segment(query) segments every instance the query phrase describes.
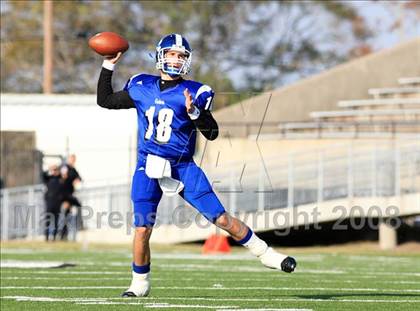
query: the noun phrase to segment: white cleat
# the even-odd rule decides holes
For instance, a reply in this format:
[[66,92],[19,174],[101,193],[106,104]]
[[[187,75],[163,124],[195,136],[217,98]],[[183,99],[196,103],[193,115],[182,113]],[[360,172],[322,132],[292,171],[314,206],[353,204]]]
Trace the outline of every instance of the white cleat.
[[150,292],[151,287],[150,280],[150,273],[142,274],[138,274],[133,272],[133,278],[130,286],[122,295],[122,297],[147,297]]
[[268,268],[281,270],[288,273],[293,272],[296,267],[297,264],[294,258],[281,254],[277,252],[273,249],[270,246],[265,252],[265,253],[260,256],[259,255],[260,260],[264,266],[268,267]]

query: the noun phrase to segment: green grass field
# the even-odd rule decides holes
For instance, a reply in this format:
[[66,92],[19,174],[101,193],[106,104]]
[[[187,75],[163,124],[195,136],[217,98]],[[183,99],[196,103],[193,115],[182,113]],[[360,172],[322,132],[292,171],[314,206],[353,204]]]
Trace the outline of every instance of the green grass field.
[[[392,310],[420,310],[420,253],[416,244],[409,252],[381,252],[373,250],[377,246],[347,248],[343,247],[288,249],[289,253],[298,259],[298,270],[291,274],[266,269],[257,261],[240,248],[234,248],[232,255],[211,257],[200,255],[200,248],[196,246],[155,247],[152,263],[152,291],[148,298],[120,299],[121,292],[128,287],[130,279],[130,248],[92,247],[87,251],[81,251],[79,244],[64,244],[26,243],[2,244],[1,293],[1,310],[132,310],[136,309],[165,310]],[[9,268],[5,265],[17,261],[57,261],[77,264],[73,267],[61,268]]]

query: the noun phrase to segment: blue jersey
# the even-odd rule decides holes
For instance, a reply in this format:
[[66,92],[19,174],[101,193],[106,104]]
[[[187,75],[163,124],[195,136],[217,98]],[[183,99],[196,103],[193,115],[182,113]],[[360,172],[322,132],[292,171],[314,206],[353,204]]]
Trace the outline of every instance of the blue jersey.
[[147,154],[152,154],[160,156],[167,159],[177,160],[181,158],[186,159],[191,159],[195,151],[196,135],[196,129],[186,110],[184,91],[187,87],[192,96],[194,105],[201,110],[211,110],[214,93],[210,87],[194,81],[184,80],[174,87],[160,91],[159,83],[160,77],[146,74],[140,74],[133,77],[129,80],[124,88],[128,92],[136,107],[138,119],[138,148],[139,158]]

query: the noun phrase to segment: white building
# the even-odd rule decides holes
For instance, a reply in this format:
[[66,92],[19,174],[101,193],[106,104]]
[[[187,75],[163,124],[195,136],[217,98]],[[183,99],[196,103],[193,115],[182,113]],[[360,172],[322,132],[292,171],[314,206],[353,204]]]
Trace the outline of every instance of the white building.
[[85,186],[91,185],[125,183],[129,182],[135,166],[136,157],[137,117],[135,109],[123,110],[112,110],[104,109],[96,105],[96,95],[54,95],[32,94],[1,94],[1,131],[34,131],[36,136],[36,147],[46,155],[53,154],[67,155],[73,153],[77,155],[77,161],[76,166],[85,182]]

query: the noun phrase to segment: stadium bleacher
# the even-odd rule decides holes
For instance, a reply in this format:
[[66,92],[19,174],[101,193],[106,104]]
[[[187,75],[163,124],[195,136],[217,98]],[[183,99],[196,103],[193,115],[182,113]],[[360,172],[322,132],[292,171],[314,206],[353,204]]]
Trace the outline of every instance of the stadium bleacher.
[[398,83],[401,85],[420,85],[420,77],[403,77],[398,79]]
[[330,137],[380,137],[413,136],[419,135],[420,131],[420,77],[404,77],[398,79],[399,87],[383,88],[373,88],[368,90],[368,94],[374,97],[369,99],[342,100],[337,103],[337,106],[343,109],[324,111],[314,111],[310,113],[311,121],[283,123],[279,125],[280,133],[281,137]]
[[342,108],[355,108],[353,109],[366,108],[377,107],[382,106],[388,109],[408,107],[414,106],[415,107],[420,107],[420,97],[418,98],[395,98],[373,99],[347,100],[339,101],[338,106]]
[[390,96],[401,97],[413,95],[420,93],[420,88],[418,87],[396,87],[394,88],[377,88],[369,89],[368,93],[376,98],[380,98],[382,96]]

